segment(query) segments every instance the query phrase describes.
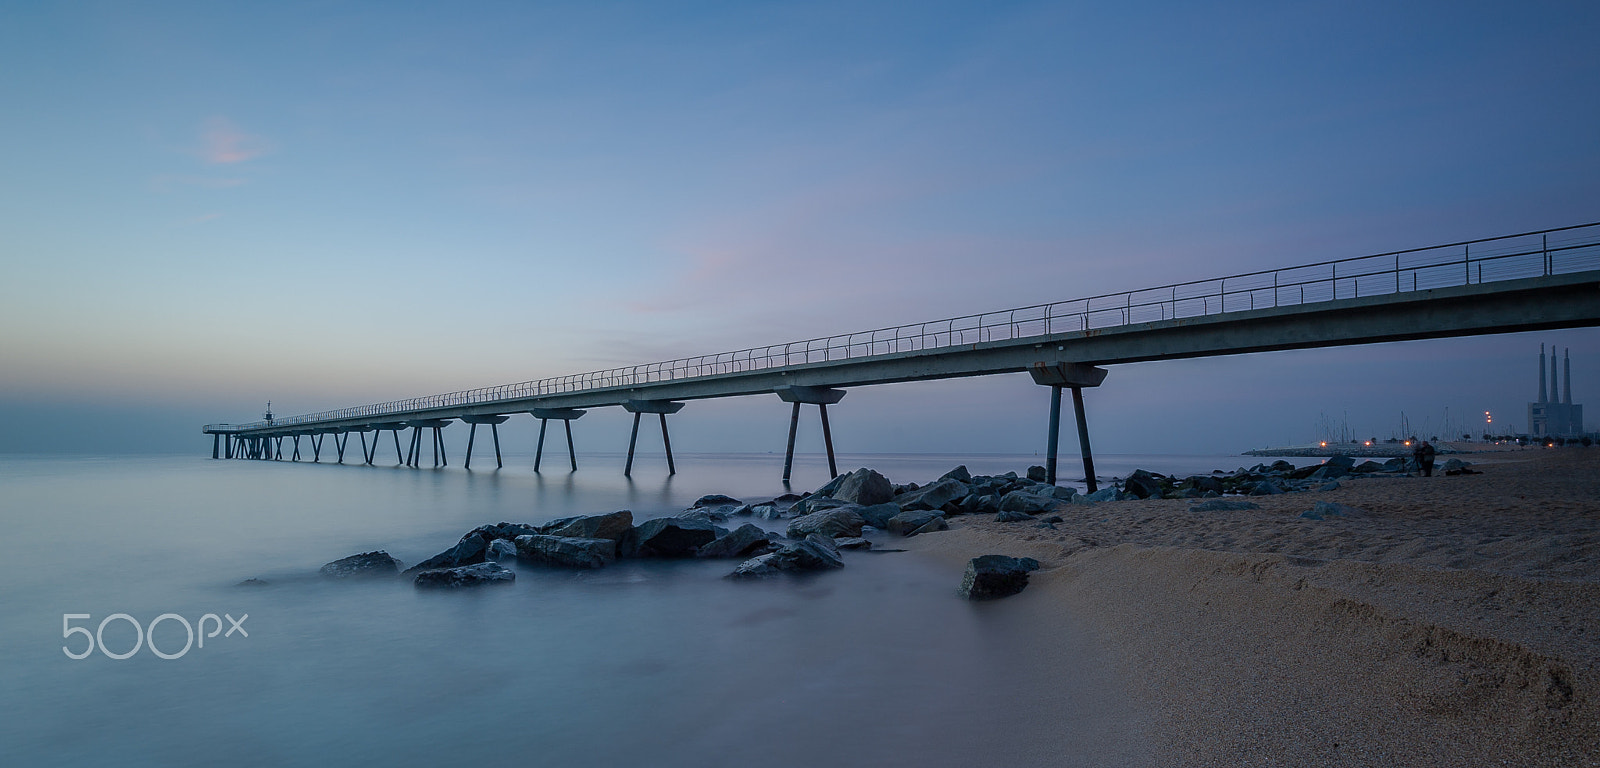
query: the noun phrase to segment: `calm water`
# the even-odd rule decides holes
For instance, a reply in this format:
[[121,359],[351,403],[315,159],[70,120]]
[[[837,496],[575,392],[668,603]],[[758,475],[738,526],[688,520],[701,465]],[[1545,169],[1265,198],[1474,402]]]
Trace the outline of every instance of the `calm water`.
[[[660,457],[643,456],[632,481],[620,477],[620,456],[580,455],[580,472],[530,472],[530,457],[508,454],[508,469],[495,472],[209,460],[202,456],[83,458],[5,456],[0,470],[0,765],[424,765],[821,765],[1141,765],[1140,728],[1098,656],[1072,627],[1041,638],[1037,605],[1025,598],[973,606],[953,596],[960,570],[919,554],[846,553],[847,568],[809,578],[738,584],[722,579],[731,562],[627,562],[601,571],[575,573],[520,567],[514,586],[452,593],[419,592],[403,581],[329,583],[314,577],[320,564],[356,552],[382,548],[409,564],[443,550],[476,525],[632,509],[638,518],[672,514],[711,491],[752,499],[780,494],[781,455],[685,455],[676,477],[666,478]],[[248,637],[216,635],[178,659],[162,660],[145,647],[127,659],[66,657],[88,644],[81,633],[63,640],[63,614],[86,614],[90,633],[115,612],[149,625],[160,614],[243,616]],[[931,480],[959,461],[978,473],[1022,471],[1035,457],[844,456],[840,468],[871,465],[898,482]],[[1100,457],[1101,475],[1124,473],[1135,466],[1191,473],[1255,462],[1242,457]],[[138,640],[132,624],[113,619],[101,633],[106,648],[120,654]],[[147,637],[168,655],[184,648],[185,628],[168,619]],[[820,458],[800,458],[794,489],[811,489],[827,479]],[[235,586],[251,576],[271,582],[265,587]]]

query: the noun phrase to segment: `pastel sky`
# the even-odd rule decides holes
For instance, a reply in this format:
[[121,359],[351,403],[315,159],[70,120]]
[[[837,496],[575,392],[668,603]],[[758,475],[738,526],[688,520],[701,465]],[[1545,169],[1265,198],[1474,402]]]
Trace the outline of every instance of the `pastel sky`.
[[[1600,7],[1592,3],[922,3],[12,3],[0,12],[0,412],[0,450],[208,451],[201,423],[252,420],[267,400],[288,414],[590,370],[1293,264],[1600,220]],[[1600,334],[1594,329],[1121,366],[1090,399],[1090,420],[1105,451],[1197,453],[1312,440],[1320,413],[1386,437],[1405,411],[1414,424],[1494,410],[1515,425],[1535,392],[1538,343],[1571,346],[1576,401],[1600,402]],[[1041,449],[1046,396],[1023,375],[856,390],[833,412],[842,451],[1029,452]],[[773,397],[691,404],[674,422],[683,450],[781,450],[788,411]],[[593,449],[625,447],[621,414],[584,421]]]

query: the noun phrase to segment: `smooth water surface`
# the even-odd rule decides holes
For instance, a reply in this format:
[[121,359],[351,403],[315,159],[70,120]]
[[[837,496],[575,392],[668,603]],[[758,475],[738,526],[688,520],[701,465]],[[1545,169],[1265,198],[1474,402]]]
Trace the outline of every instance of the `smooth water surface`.
[[[758,500],[782,493],[781,456],[685,455],[669,478],[661,456],[642,456],[631,480],[620,476],[620,456],[580,455],[580,470],[531,473],[529,457],[508,454],[505,470],[422,469],[179,457],[60,458],[6,456],[0,471],[0,765],[164,765],[478,764],[483,765],[976,765],[1138,765],[1144,748],[1136,719],[1081,632],[1042,638],[1026,599],[972,605],[954,596],[960,570],[915,553],[847,553],[845,570],[748,584],[725,580],[731,561],[633,561],[586,573],[519,566],[516,584],[479,590],[423,593],[404,580],[332,582],[316,576],[320,564],[357,552],[383,548],[408,564],[432,556],[476,525],[632,509],[638,519],[676,513],[707,492]],[[63,614],[90,614],[72,624],[93,630],[116,612],[148,625],[160,614],[245,616],[242,634],[212,637],[175,660],[161,659],[146,646],[127,659],[67,657],[87,645],[81,633],[63,639]],[[871,465],[898,482],[927,482],[962,461],[975,473],[1022,472],[1035,457],[846,456],[840,469]],[[1159,471],[1197,472],[1249,463],[1237,457],[1104,457],[1100,474],[1124,473],[1136,464]],[[147,639],[168,655],[185,647],[183,624],[167,619]],[[114,619],[101,632],[107,650],[123,653],[137,642],[132,624]],[[793,490],[813,489],[828,477],[820,457],[800,457]]]

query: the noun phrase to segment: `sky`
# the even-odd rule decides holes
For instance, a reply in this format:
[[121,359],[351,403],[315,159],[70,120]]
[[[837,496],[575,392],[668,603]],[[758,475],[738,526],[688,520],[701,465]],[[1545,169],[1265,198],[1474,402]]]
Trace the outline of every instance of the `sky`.
[[[0,424],[0,451],[180,452],[209,450],[202,423],[254,420],[267,402],[286,415],[707,353],[1296,264],[1600,220],[1600,8],[1588,2],[1469,3],[543,3],[285,2],[269,4],[76,2],[0,7]],[[1500,424],[1525,426],[1540,342],[1572,348],[1574,401],[1600,403],[1600,333],[1586,329],[1116,366],[1086,401],[1098,451],[1203,454],[1314,440],[1323,417],[1384,438],[1406,418],[1433,430],[1491,409]],[[1042,449],[1048,392],[1021,375],[855,389],[830,414],[840,451],[1028,454]],[[782,451],[788,412],[775,396],[693,403],[673,421],[675,448],[688,451]],[[609,408],[579,422],[580,449],[624,450],[627,415]],[[531,442],[534,422],[522,417],[507,442]],[[800,450],[821,448],[808,421]]]

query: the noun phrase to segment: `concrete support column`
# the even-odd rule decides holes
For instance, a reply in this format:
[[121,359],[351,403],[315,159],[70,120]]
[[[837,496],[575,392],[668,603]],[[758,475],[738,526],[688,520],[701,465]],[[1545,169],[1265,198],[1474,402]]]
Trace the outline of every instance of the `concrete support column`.
[[1109,371],[1105,369],[1078,363],[1050,363],[1040,362],[1034,364],[1029,371],[1036,384],[1050,386],[1052,391],[1046,469],[1048,482],[1055,484],[1060,422],[1061,391],[1065,386],[1072,390],[1087,492],[1093,493],[1098,489],[1094,471],[1089,434],[1086,422],[1082,393],[1082,388],[1100,386]]
[[827,413],[827,405],[838,403],[846,393],[845,390],[822,387],[795,385],[787,385],[773,389],[782,401],[793,403],[785,459],[783,479],[786,483],[791,478],[793,458],[801,404],[813,404],[818,406],[823,433],[826,453],[831,477],[837,477],[838,473],[831,435],[831,428]]
[[666,416],[680,411],[685,403],[662,400],[642,400],[632,399],[623,404],[624,408],[635,415],[624,474],[630,477],[640,418],[643,413],[659,414],[664,447],[670,474],[675,474],[675,465],[671,450],[670,437],[667,428]]

